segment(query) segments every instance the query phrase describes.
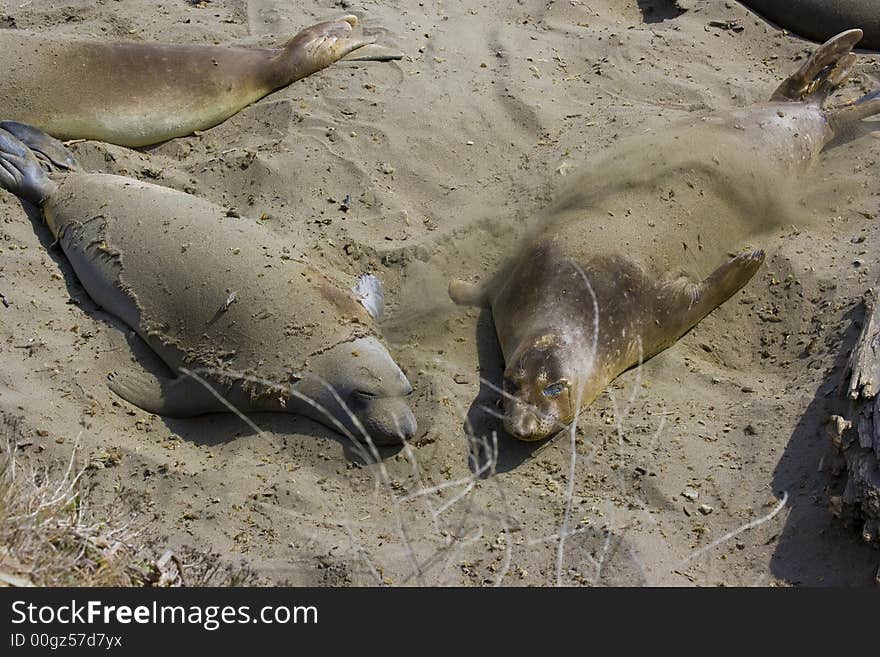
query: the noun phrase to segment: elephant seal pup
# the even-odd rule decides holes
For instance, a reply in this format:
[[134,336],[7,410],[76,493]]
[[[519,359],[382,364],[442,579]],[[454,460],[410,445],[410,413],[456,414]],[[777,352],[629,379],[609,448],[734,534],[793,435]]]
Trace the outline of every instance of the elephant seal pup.
[[319,71],[374,40],[356,35],[357,17],[346,16],[338,20],[320,23],[302,30],[280,49],[256,49],[202,45],[181,45],[129,42],[109,43],[53,39],[43,35],[12,30],[0,30],[0,116],[32,125],[60,139],[94,139],[131,147],[146,146],[213,127],[269,93]]
[[448,292],[456,303],[489,305],[504,358],[504,428],[521,440],[540,440],[570,424],[584,406],[592,402],[616,376],[668,347],[748,282],[763,261],[763,251],[750,250],[731,258],[730,254],[770,227],[798,219],[780,215],[788,206],[775,204],[782,181],[805,169],[840,126],[880,112],[880,100],[868,96],[862,102],[836,112],[824,111],[822,101],[846,77],[856,58],[849,52],[860,36],[860,30],[840,34],[818,49],[798,72],[783,82],[769,102],[706,117],[694,123],[656,133],[616,149],[577,180],[507,268],[481,287],[453,279]]
[[[377,443],[399,442],[414,435],[416,422],[406,400],[412,388],[386,347],[374,320],[383,310],[381,286],[371,274],[360,278],[352,291],[341,283],[341,275],[287,254],[275,235],[258,223],[227,216],[223,210],[197,197],[121,176],[83,173],[61,143],[27,125],[0,122],[0,186],[41,207],[46,221],[87,292],[98,305],[133,329],[172,371],[168,376],[156,376],[141,370],[110,375],[109,387],[129,402],[149,412],[176,418],[230,410],[230,404],[242,412],[280,411],[307,415],[346,435],[366,441],[365,432]],[[183,374],[194,371],[204,383]]]
[[865,32],[859,47],[875,50],[880,49],[880,4],[875,0],[740,0],[741,4],[745,5],[766,19],[795,34],[808,39],[821,42],[833,35],[852,26],[857,26]]

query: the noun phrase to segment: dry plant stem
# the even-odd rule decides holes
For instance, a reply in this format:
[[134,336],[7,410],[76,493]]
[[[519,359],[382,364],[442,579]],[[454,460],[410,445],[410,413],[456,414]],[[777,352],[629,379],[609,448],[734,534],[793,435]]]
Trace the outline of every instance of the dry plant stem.
[[788,492],[784,491],[781,500],[771,512],[740,527],[731,531],[702,548],[695,551],[676,565],[676,568],[679,568],[696,558],[722,544],[730,540],[743,532],[757,527],[769,521],[779,513],[785,506],[788,500]]
[[[576,400],[576,412],[569,431],[570,447],[570,454],[569,473],[565,498],[565,507],[562,522],[560,528],[556,554],[556,586],[562,586],[562,574],[565,543],[567,536],[571,513],[571,509],[574,493],[574,486],[578,456],[576,438],[577,427],[583,400],[583,386],[580,385]],[[593,308],[593,332],[589,358],[582,366],[587,373],[595,365],[598,346],[599,332],[599,310],[598,300],[592,285],[579,263],[572,263],[584,283],[586,289],[592,300]]]
[[5,460],[0,464],[0,547],[0,563],[12,559],[5,567],[12,568],[25,576],[0,573],[8,584],[17,585],[26,582],[39,585],[130,585],[140,583],[140,570],[132,562],[133,549],[131,543],[136,534],[127,523],[113,527],[108,521],[93,523],[87,519],[87,504],[78,491],[85,467],[78,469],[76,464],[82,432],[76,438],[69,458],[61,474],[54,477],[48,467],[23,469],[17,461],[17,433],[8,435]]
[[[376,490],[384,486],[391,498],[395,511],[397,530],[413,568],[415,577],[422,583],[423,573],[406,529],[398,496],[391,486],[391,479],[373,440],[360,421],[332,386],[322,379],[311,375],[305,375],[301,378],[311,378],[323,386],[346,413],[364,440],[359,441],[324,407],[309,397],[290,387],[239,372],[206,370],[200,372],[214,375],[233,376],[240,380],[256,383],[288,393],[293,397],[310,405],[324,415],[340,433],[348,438],[352,446],[367,463],[371,461],[380,474],[375,480]],[[250,426],[254,425],[243,413],[224,400],[225,405],[236,415]],[[195,378],[194,372],[181,368],[182,372],[194,377],[197,382],[206,387],[215,395],[218,395],[202,377]],[[364,452],[363,443],[367,446],[369,452]]]

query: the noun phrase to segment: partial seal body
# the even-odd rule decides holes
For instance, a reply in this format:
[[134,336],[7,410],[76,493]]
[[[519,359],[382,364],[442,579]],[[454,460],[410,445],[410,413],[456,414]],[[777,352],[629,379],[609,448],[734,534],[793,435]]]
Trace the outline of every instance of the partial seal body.
[[183,417],[218,411],[284,411],[308,415],[341,432],[365,441],[364,430],[376,443],[405,440],[415,432],[415,421],[406,399],[412,388],[388,351],[368,307],[378,314],[376,279],[367,275],[352,291],[342,275],[289,254],[275,235],[255,221],[227,216],[222,209],[192,195],[119,176],[68,171],[46,176],[34,154],[57,163],[64,147],[38,132],[8,122],[0,124],[0,160],[6,173],[14,168],[19,178],[0,177],[2,186],[42,206],[46,221],[84,287],[97,304],[132,328],[169,367],[173,376],[159,378],[145,371],[114,373],[109,387],[133,404],[159,415]]
[[108,43],[57,39],[17,30],[0,30],[0,59],[4,75],[0,76],[0,116],[35,126],[60,139],[95,139],[132,147],[149,145],[212,127],[271,92],[314,73],[372,41],[355,35],[357,17],[347,16],[339,20],[322,23],[306,28],[279,49],[254,49],[204,45],[181,45],[130,42]]
[[844,78],[855,61],[849,50],[861,34],[856,30],[844,33],[824,45],[796,74],[785,80],[769,102],[734,111],[716,114],[627,143],[580,174],[508,266],[482,287],[453,280],[449,293],[458,303],[482,303],[490,306],[505,361],[504,385],[505,429],[522,440],[541,440],[567,426],[618,375],[672,345],[706,315],[746,284],[763,262],[763,251],[751,250],[729,257],[772,226],[797,220],[784,214],[788,204],[780,203],[780,180],[804,172],[841,124],[880,112],[880,101],[872,99],[832,114],[820,106],[827,93]]
[[820,42],[852,26],[856,26],[863,30],[864,36],[859,45],[864,48],[875,50],[880,49],[880,4],[875,0],[740,0],[742,4],[781,27],[804,38]]

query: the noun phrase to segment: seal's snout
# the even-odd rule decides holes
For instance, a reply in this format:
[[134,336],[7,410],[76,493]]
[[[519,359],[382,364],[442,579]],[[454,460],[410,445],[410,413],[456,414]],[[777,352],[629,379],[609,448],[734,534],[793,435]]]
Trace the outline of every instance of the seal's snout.
[[398,437],[405,441],[407,441],[414,437],[417,430],[417,425],[415,417],[411,410],[408,407],[403,417],[397,418],[396,425]]
[[521,441],[530,442],[543,440],[554,434],[558,429],[554,418],[546,416],[539,417],[536,411],[521,411],[506,415],[503,424],[506,432]]
[[532,436],[534,435],[538,427],[538,423],[537,419],[533,413],[523,413],[513,418],[509,417],[505,418],[504,426],[506,431],[513,436],[521,440],[533,440]]
[[373,442],[378,445],[387,445],[400,444],[411,439],[417,431],[417,424],[415,416],[404,399],[394,397],[373,399],[358,414],[364,428]]

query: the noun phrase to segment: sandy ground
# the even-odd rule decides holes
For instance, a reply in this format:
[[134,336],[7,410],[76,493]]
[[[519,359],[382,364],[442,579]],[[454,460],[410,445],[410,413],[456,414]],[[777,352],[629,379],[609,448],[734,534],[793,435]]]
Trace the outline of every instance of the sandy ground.
[[[386,282],[389,304],[385,334],[412,383],[420,431],[407,449],[385,450],[380,464],[365,464],[339,437],[312,421],[287,416],[257,415],[258,434],[232,415],[181,421],[146,415],[110,394],[103,377],[144,354],[115,320],[94,307],[41,223],[31,220],[14,197],[0,192],[0,290],[10,305],[0,307],[0,412],[25,418],[25,452],[41,462],[66,461],[78,440],[94,512],[132,521],[154,545],[215,551],[221,560],[253,568],[263,582],[298,584],[605,585],[866,585],[872,581],[880,556],[830,516],[827,503],[839,465],[823,428],[861,319],[860,297],[876,278],[879,141],[867,137],[829,149],[804,183],[801,210],[817,219],[808,229],[781,229],[763,243],[768,260],[750,284],[672,348],[621,378],[582,416],[575,443],[575,477],[569,478],[573,442],[565,435],[535,446],[506,438],[482,406],[494,407],[495,395],[480,377],[498,383],[502,364],[488,315],[454,307],[444,293],[449,276],[475,278],[495,270],[522,231],[577,167],[627,136],[766,98],[813,46],[766,25],[733,1],[682,1],[684,12],[661,0],[468,0],[463,2],[228,0],[46,0],[30,3],[1,1],[3,27],[94,38],[275,45],[308,24],[349,12],[408,57],[396,63],[342,63],[269,96],[213,130],[139,151],[89,142],[72,147],[83,165],[192,192],[270,226],[278,235],[347,273],[377,271]],[[843,97],[880,84],[879,57],[864,54]],[[761,525],[729,534],[772,513],[785,497],[786,507]],[[561,551],[558,540],[568,498],[571,516]],[[709,22],[739,20],[741,31],[709,26]],[[338,208],[347,194],[353,201],[347,213]]]

